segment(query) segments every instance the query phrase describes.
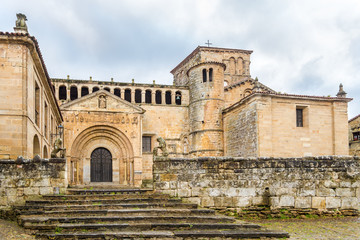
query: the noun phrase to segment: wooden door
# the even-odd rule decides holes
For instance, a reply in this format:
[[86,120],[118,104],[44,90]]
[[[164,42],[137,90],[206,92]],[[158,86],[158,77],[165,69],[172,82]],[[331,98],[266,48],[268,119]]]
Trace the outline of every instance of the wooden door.
[[92,152],[91,157],[91,182],[112,182],[112,156],[110,152],[105,148],[97,148]]

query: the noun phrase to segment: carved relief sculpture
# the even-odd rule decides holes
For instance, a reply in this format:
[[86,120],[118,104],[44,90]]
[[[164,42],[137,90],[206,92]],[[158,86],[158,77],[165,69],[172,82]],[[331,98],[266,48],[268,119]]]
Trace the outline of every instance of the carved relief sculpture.
[[100,95],[99,98],[99,108],[106,109],[106,99],[105,95]]

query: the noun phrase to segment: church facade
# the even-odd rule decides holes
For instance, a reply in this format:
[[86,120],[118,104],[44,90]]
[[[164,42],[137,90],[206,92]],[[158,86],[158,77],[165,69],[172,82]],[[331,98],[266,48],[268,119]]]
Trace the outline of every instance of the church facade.
[[[1,138],[0,153],[2,157],[15,158],[20,155],[27,157],[38,155],[44,158],[48,158],[54,141],[58,134],[57,125],[64,129],[59,136],[63,138],[66,151],[68,182],[75,185],[103,183],[111,184],[140,186],[152,179],[153,150],[159,137],[165,139],[170,157],[205,157],[209,156],[254,157],[295,157],[349,154],[347,104],[350,100],[341,87],[336,97],[328,97],[282,94],[275,91],[250,76],[250,58],[252,51],[246,50],[199,46],[171,71],[174,77],[173,85],[164,85],[153,82],[148,84],[115,82],[115,81],[78,80],[68,77],[64,79],[49,78],[36,40],[25,33],[0,33],[0,79],[3,86],[0,92],[2,117],[0,130]],[[17,88],[11,88],[16,83]]]
[[[166,142],[170,157],[228,156],[237,157],[294,157],[348,154],[347,119],[347,102],[351,100],[340,94],[336,97],[326,97],[279,94],[250,76],[250,51],[245,50],[207,47],[198,47],[193,52],[171,71],[174,76],[174,85],[145,84],[96,81],[92,80],[52,79],[55,91],[64,120],[65,138],[70,174],[69,179],[76,184],[85,184],[106,179],[94,179],[98,174],[110,181],[122,184],[140,185],[143,181],[152,179],[152,150],[157,143],[156,139],[161,136]],[[98,151],[107,151],[108,159],[107,168],[96,174],[94,154]]]

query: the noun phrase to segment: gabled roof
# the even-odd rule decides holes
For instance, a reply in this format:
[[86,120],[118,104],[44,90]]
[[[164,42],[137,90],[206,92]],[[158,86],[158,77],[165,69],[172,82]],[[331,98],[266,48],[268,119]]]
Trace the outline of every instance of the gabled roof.
[[352,118],[348,121],[349,123],[355,120],[360,117],[360,114]]
[[81,110],[82,104],[88,102],[92,99],[97,98],[101,95],[105,96],[107,100],[107,103],[111,102],[117,104],[112,106],[108,107],[108,103],[106,109],[102,109],[97,106],[99,105],[95,105],[98,107],[89,108],[88,107],[86,111],[111,111],[110,107],[113,107],[112,111],[115,112],[128,112],[137,113],[141,114],[145,112],[145,109],[142,108],[123,99],[105,90],[99,90],[83,97],[77,99],[69,102],[60,106],[61,111],[62,110],[72,109],[74,110],[78,107],[79,110]]

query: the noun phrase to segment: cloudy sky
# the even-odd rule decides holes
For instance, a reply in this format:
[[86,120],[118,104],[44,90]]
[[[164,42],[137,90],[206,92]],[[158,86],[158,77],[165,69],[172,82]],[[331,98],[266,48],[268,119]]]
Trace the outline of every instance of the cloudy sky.
[[170,71],[199,45],[203,45],[208,40],[216,47],[238,48],[254,51],[251,60],[251,75],[271,88],[281,92],[325,96],[336,95],[340,83],[344,84],[344,89],[353,100],[349,105],[349,119],[360,113],[360,0],[303,0],[299,1],[275,0],[71,0],[1,0],[0,11],[0,31],[13,31],[17,12],[27,15],[29,33],[37,38],[50,75],[54,78],[64,78],[68,75],[75,79],[88,79],[91,75],[95,80],[109,81],[112,76],[115,81],[130,82],[133,77],[135,82],[150,83],[155,79],[157,83],[172,84],[173,79]]

